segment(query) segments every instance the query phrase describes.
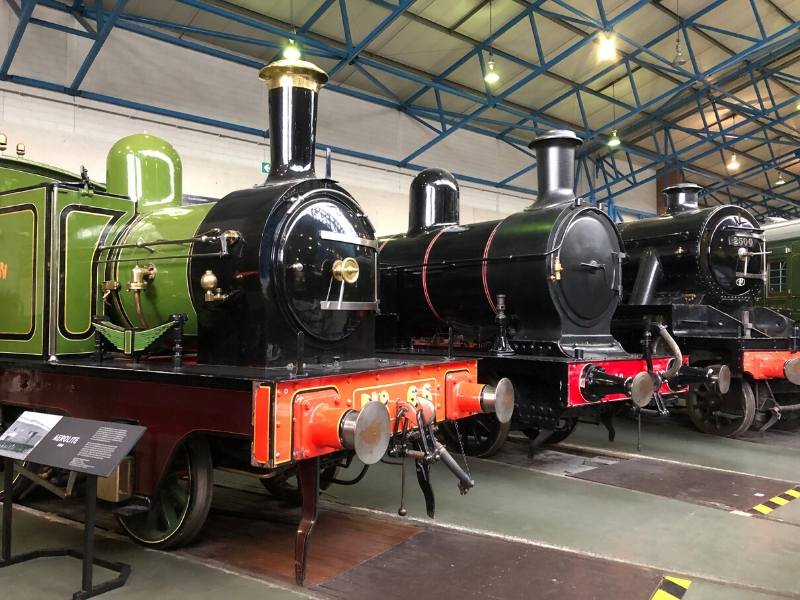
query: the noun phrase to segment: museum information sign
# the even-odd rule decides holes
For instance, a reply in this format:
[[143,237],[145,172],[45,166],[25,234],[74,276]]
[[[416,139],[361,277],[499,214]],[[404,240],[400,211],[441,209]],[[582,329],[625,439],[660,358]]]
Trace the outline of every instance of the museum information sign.
[[26,411],[0,436],[0,456],[103,477],[109,476],[124,457],[128,455],[145,431],[144,427],[126,424],[80,419]]

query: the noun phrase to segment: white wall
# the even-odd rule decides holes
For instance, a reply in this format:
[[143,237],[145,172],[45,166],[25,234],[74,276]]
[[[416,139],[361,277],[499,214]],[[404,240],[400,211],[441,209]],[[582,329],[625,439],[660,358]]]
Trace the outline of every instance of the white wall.
[[[0,86],[0,126],[12,145],[23,141],[28,149],[28,158],[77,171],[83,163],[95,179],[104,180],[106,151],[119,137],[142,130],[169,140],[182,156],[184,169],[184,193],[216,197],[263,181],[259,163],[269,158],[265,140],[253,136],[4,82]],[[261,129],[267,125],[266,90],[252,69],[117,29],[115,28],[86,78],[81,89]],[[404,114],[324,89],[320,101],[318,149],[322,149],[326,143],[367,153],[399,159],[429,140],[434,133]],[[407,221],[407,189],[415,172],[334,155],[333,174],[360,202],[381,234],[404,231]],[[530,163],[528,157],[496,139],[459,130],[414,161],[496,181]],[[29,24],[10,72],[69,85],[92,41]],[[532,199],[528,196],[462,182],[461,211],[463,223],[497,218],[526,207]],[[18,20],[6,3],[0,3],[0,39],[6,47]],[[37,6],[34,16],[76,27],[81,27],[67,15]],[[639,207],[646,198],[654,199],[656,193],[645,186],[620,204],[630,203]],[[535,188],[535,170],[513,182],[522,187]],[[318,173],[324,172],[323,160],[318,160]]]

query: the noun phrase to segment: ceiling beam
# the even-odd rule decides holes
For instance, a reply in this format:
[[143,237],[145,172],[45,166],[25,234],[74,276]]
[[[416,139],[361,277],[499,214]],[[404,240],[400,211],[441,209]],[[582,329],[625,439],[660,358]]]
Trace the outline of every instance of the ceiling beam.
[[21,0],[21,5],[19,11],[19,15],[17,24],[6,51],[4,59],[0,68],[0,79],[6,79],[11,65],[18,49],[24,33],[31,18],[36,4],[36,0]]
[[93,44],[80,67],[68,89],[69,94],[75,94],[80,87],[108,37],[116,22],[120,16],[128,0],[117,0],[108,17],[103,23],[96,36]]

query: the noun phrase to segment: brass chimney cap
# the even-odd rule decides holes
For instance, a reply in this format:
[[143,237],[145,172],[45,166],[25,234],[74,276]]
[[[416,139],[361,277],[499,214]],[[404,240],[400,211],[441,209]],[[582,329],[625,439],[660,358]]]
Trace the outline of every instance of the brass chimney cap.
[[327,73],[313,63],[297,59],[283,59],[271,63],[260,70],[259,77],[267,83],[268,88],[272,89],[278,87],[298,87],[308,89],[317,92],[329,79]]

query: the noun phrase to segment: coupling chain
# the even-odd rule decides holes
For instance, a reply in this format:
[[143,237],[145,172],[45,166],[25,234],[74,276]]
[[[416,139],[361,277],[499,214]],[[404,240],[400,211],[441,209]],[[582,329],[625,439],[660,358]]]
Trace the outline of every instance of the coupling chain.
[[471,478],[471,474],[467,459],[463,442],[458,426],[458,420],[454,419],[453,421],[457,438],[459,443],[460,449],[464,464],[467,475]]

